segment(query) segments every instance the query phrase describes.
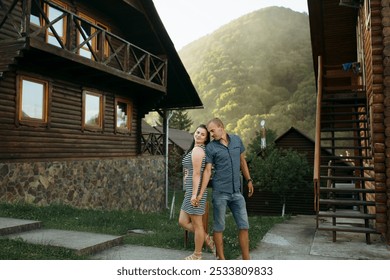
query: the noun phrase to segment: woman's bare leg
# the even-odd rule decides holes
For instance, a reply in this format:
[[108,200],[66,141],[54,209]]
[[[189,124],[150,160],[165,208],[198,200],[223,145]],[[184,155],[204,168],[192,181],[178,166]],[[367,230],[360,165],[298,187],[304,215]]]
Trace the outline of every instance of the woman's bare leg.
[[202,252],[203,245],[205,240],[205,233],[202,220],[202,216],[200,215],[190,215],[190,218],[192,222],[192,226],[194,230],[194,234],[195,252]]

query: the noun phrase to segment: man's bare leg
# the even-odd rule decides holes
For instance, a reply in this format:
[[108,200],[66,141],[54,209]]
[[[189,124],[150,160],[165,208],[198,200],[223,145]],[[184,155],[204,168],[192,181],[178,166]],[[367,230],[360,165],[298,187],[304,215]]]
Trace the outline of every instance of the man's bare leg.
[[246,229],[242,229],[240,230],[239,231],[239,243],[241,248],[242,254],[242,259],[244,260],[248,260],[250,259],[249,248],[249,237],[248,230]]
[[213,235],[216,248],[217,256],[217,258],[221,260],[225,260],[224,252],[223,241],[223,232],[216,232],[214,231]]

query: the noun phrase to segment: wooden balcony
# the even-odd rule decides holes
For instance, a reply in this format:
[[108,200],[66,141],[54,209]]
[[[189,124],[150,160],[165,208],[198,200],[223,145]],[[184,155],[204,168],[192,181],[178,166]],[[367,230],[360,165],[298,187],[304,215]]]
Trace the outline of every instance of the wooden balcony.
[[[34,0],[9,0],[2,4],[0,16],[0,43],[25,40],[24,59],[33,59],[35,64],[47,63],[47,67],[53,66],[60,61],[62,66],[68,67],[64,72],[70,69],[75,72],[73,76],[83,73],[95,73],[95,79],[101,78],[105,75],[114,76],[116,80],[120,79],[134,82],[139,85],[154,89],[161,92],[166,93],[167,68],[167,60],[152,54],[116,35],[110,32],[103,26],[92,23],[83,17],[72,12],[47,0],[38,1]],[[47,14],[48,7],[56,11],[51,16]],[[38,56],[44,61],[39,60]]]

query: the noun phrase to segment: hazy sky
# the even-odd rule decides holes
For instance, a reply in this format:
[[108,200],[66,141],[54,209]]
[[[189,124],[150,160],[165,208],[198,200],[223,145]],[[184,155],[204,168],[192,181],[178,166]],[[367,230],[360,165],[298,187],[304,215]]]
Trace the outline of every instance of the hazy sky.
[[160,17],[174,44],[177,51],[187,44],[197,39],[214,31],[223,25],[243,15],[262,8],[272,6],[281,6],[289,8],[295,11],[308,13],[307,4],[307,0],[153,0]]

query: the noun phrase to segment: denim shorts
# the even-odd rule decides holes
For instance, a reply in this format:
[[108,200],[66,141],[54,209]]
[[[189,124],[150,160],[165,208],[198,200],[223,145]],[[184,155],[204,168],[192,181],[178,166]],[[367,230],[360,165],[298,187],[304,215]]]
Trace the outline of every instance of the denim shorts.
[[234,217],[238,229],[249,229],[249,224],[245,200],[242,194],[239,192],[231,194],[227,193],[218,192],[213,190],[212,196],[214,225],[213,228],[215,232],[223,232],[225,228],[225,224],[226,208],[228,206]]

